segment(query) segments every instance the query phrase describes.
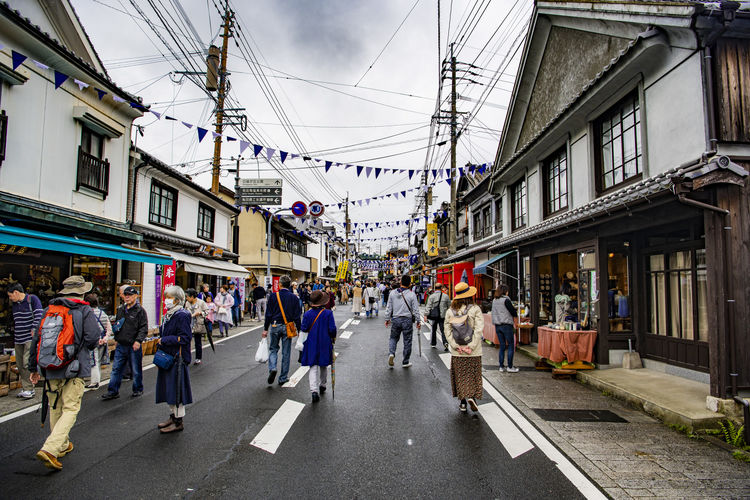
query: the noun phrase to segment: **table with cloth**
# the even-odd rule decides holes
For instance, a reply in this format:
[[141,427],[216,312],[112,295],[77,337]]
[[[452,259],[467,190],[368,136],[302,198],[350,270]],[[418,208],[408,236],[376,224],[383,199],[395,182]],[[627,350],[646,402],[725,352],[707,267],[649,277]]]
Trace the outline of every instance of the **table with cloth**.
[[554,363],[559,363],[566,361],[571,364],[577,362],[584,361],[582,362],[593,363],[593,351],[597,335],[597,330],[558,330],[545,327],[538,327],[538,355]]

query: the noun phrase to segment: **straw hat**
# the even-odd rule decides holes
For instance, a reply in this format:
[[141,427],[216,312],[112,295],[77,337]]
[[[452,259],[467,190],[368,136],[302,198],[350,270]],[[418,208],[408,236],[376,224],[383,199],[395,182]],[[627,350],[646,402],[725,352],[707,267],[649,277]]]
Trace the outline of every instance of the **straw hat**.
[[62,282],[63,288],[59,293],[65,295],[83,295],[89,292],[93,288],[93,284],[90,282],[86,282],[83,276],[75,275],[67,278]]
[[311,293],[309,301],[311,307],[322,307],[327,305],[329,301],[329,297],[328,294],[320,290],[316,290]]
[[460,282],[454,287],[455,294],[454,299],[460,299],[472,297],[477,294],[477,290],[475,287],[471,286],[464,282]]

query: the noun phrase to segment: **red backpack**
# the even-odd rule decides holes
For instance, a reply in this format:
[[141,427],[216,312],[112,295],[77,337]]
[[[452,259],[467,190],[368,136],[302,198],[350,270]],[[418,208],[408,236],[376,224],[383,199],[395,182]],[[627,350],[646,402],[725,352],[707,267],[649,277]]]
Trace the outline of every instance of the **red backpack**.
[[77,356],[75,338],[75,333],[71,311],[68,307],[50,304],[47,308],[41,320],[39,329],[40,333],[37,354],[37,365],[44,369],[59,369],[71,363]]

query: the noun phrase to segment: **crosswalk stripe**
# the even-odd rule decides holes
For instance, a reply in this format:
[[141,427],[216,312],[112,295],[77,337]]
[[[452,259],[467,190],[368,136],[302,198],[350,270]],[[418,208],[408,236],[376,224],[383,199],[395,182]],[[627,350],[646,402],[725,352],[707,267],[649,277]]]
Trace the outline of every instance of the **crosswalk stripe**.
[[352,336],[353,332],[354,331],[344,331],[340,336],[340,338],[344,339],[348,339]]
[[350,318],[344,322],[341,326],[340,328],[343,330],[345,329],[352,323],[353,319],[351,318]]
[[439,355],[440,358],[448,369],[450,369],[451,361],[451,354],[449,353],[443,353]]
[[301,403],[291,400],[286,400],[256,436],[250,444],[274,455],[281,443],[301,412],[305,405]]
[[485,421],[513,459],[533,449],[534,446],[502,410],[494,403],[487,403],[479,406],[479,411]]
[[362,320],[353,320],[351,324],[355,325],[359,325],[361,321]]
[[284,388],[294,388],[299,382],[307,373],[309,370],[309,366],[300,366],[286,383],[281,386]]

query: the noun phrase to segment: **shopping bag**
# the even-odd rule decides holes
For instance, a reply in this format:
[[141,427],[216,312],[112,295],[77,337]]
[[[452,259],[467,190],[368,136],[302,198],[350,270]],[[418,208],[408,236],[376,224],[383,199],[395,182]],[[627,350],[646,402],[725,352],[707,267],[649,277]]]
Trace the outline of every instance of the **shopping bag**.
[[297,340],[295,344],[295,349],[301,352],[304,350],[304,343],[307,339],[309,333],[304,331],[299,333]]
[[269,358],[269,349],[268,342],[267,338],[262,338],[255,356],[255,360],[260,363],[266,363]]

